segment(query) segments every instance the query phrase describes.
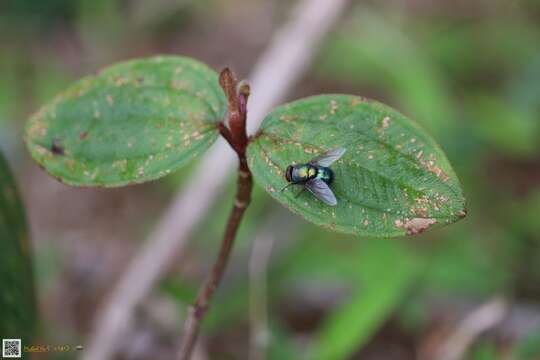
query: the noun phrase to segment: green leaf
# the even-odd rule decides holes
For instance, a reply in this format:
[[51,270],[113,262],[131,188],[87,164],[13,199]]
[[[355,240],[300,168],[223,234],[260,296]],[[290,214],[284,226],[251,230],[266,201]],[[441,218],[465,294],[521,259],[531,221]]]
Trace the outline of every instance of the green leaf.
[[[247,151],[248,163],[256,181],[277,200],[297,214],[314,223],[341,232],[375,236],[393,236],[418,233],[430,227],[454,222],[465,215],[465,202],[459,182],[443,152],[430,136],[416,124],[391,108],[377,102],[349,95],[322,95],[304,99],[276,108],[264,121],[260,130],[251,141]],[[346,154],[331,166],[336,176],[331,186],[338,202],[334,208],[324,204],[307,191],[297,195],[300,189],[292,186],[281,192],[287,183],[283,173],[289,164],[306,163],[319,154],[336,147],[346,148]]]
[[21,338],[25,345],[30,344],[35,330],[37,316],[36,311],[36,302],[34,290],[34,282],[31,261],[31,247],[29,243],[24,211],[13,180],[5,160],[0,153],[0,283],[2,287],[0,294],[0,338]]
[[216,125],[225,115],[225,99],[219,86],[217,74],[199,61],[181,57],[162,56],[125,62],[105,69],[95,76],[84,78],[59,95],[50,103],[39,110],[27,123],[25,140],[32,157],[52,175],[69,185],[103,186],[111,187],[143,182],[159,178],[177,169],[209,147],[219,135]]

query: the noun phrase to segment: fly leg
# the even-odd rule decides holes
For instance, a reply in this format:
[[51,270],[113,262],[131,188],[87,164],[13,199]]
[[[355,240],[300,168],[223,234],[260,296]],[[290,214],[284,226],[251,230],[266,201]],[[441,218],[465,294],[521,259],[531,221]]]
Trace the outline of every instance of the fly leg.
[[281,192],[287,189],[289,186],[294,185],[296,184],[294,183],[290,183],[288,184],[279,191]]
[[[300,185],[302,184],[294,183],[290,183],[288,184],[283,188],[279,191],[281,192],[288,188],[289,186],[294,185]],[[303,185],[302,188],[295,196],[296,199],[305,189],[305,188]]]

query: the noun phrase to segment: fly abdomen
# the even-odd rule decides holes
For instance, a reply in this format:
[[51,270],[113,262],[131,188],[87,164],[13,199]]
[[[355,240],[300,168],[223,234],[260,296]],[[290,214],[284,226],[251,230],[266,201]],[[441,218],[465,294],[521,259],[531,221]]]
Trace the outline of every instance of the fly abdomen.
[[332,170],[330,168],[326,167],[321,167],[317,169],[317,178],[318,178],[322,180],[329,185],[331,184],[334,178],[334,174]]

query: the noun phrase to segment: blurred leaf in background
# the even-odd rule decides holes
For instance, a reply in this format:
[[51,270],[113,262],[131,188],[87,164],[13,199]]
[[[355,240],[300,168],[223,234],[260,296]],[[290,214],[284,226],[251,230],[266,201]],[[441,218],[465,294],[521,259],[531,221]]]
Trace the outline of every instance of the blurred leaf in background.
[[32,262],[32,250],[26,223],[25,213],[7,163],[0,152],[0,283],[2,287],[0,294],[0,338],[22,338],[22,345],[30,345],[35,334],[37,318],[37,309],[34,286],[34,280]]
[[393,313],[410,290],[418,276],[422,264],[421,259],[408,252],[397,240],[373,240],[369,242],[364,242],[355,261],[357,268],[358,281],[353,281],[355,288],[349,300],[333,311],[323,323],[319,335],[319,340],[315,348],[315,359],[340,359],[347,358],[366,344],[377,330]]
[[525,109],[520,109],[510,104],[503,98],[486,95],[475,95],[473,93],[464,105],[469,111],[468,117],[471,119],[473,131],[475,131],[479,139],[483,140],[486,145],[492,147],[497,151],[508,156],[516,158],[530,158],[536,156],[540,150],[540,122],[534,113]]
[[49,0],[45,1],[25,0],[4,0],[0,5],[0,28],[7,30],[17,27],[18,30],[29,34],[33,32],[38,33],[49,30],[62,22],[72,22],[75,17],[78,0]]
[[392,103],[398,103],[397,107],[437,135],[444,133],[451,125],[452,108],[449,99],[445,80],[440,71],[429,59],[423,50],[390,19],[367,7],[361,6],[352,13],[344,24],[329,40],[320,52],[320,58],[316,70],[321,77],[331,78],[348,83],[371,88],[375,94],[383,94],[389,97]]

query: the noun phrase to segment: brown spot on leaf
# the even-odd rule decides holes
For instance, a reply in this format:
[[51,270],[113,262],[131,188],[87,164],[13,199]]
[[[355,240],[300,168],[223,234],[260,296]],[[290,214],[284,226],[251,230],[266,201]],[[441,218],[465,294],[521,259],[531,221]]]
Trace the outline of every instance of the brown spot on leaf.
[[64,147],[60,144],[60,140],[58,138],[54,138],[52,141],[51,147],[51,151],[54,155],[58,155],[63,156],[65,153]]
[[350,102],[351,105],[354,106],[355,106],[363,102],[363,99],[359,97],[353,97]]
[[330,104],[331,106],[330,113],[331,115],[335,115],[338,108],[337,102],[335,100],[331,100]]
[[446,182],[449,178],[447,174],[441,169],[437,166],[434,166],[428,165],[428,170],[436,175],[444,182]]
[[116,86],[118,87],[122,86],[127,83],[127,80],[124,78],[120,76],[119,76],[114,79],[114,81]]
[[415,215],[425,217],[428,215],[428,209],[425,207],[415,206],[417,207],[412,207],[411,210]]
[[403,227],[407,230],[407,235],[413,235],[421,233],[437,222],[437,220],[430,218],[414,218],[406,221],[403,225],[402,221],[396,220],[395,225],[398,227]]

